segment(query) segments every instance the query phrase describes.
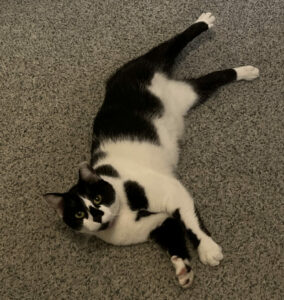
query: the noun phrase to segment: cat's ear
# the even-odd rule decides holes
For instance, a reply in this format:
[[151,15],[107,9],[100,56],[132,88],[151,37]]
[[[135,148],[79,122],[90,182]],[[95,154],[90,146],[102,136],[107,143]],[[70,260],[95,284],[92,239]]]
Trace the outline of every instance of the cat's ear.
[[61,218],[63,215],[63,194],[55,193],[48,193],[44,195],[44,197],[48,204],[57,211],[58,214]]
[[92,183],[92,182],[96,182],[101,179],[100,178],[99,176],[95,174],[95,172],[91,166],[86,162],[82,162],[79,166],[79,176],[80,180]]

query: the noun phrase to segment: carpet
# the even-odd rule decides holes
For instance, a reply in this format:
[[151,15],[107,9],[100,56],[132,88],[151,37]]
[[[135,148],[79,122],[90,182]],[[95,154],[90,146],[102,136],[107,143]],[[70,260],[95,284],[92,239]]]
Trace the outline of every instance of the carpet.
[[[2,0],[0,4],[0,47],[1,153],[0,231],[1,235],[0,254],[0,299],[219,299],[283,299],[283,272],[280,264],[283,241],[281,228],[283,212],[284,175],[283,136],[284,127],[283,76],[284,1],[249,0],[244,1],[220,0],[203,1],[131,0],[120,1],[110,0],[56,0]],[[186,118],[186,129],[181,144],[181,156],[178,171],[179,177],[192,194],[207,226],[216,240],[223,247],[224,259],[220,266],[212,268],[201,264],[195,251],[190,247],[195,279],[191,289],[183,290],[178,285],[168,255],[152,242],[125,247],[111,246],[95,238],[89,240],[67,228],[45,202],[42,195],[47,192],[66,191],[77,179],[79,163],[89,158],[92,121],[104,98],[104,85],[107,78],[118,67],[186,28],[203,12],[212,12],[216,17],[216,23],[210,32],[206,32],[185,49],[179,60],[175,71],[178,78],[196,76],[220,69],[251,64],[260,69],[260,78],[251,82],[238,82],[222,88],[205,104],[190,112]]]

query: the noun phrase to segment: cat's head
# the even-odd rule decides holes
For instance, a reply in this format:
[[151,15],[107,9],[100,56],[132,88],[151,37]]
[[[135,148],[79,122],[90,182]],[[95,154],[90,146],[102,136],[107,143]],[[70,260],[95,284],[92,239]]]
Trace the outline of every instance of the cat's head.
[[119,202],[116,198],[115,191],[111,185],[98,176],[92,168],[85,162],[80,165],[80,166],[78,183],[71,188],[67,193],[49,193],[44,195],[47,202],[54,208],[65,223],[73,229],[80,232],[92,234],[97,231],[103,230],[111,227],[119,210]]

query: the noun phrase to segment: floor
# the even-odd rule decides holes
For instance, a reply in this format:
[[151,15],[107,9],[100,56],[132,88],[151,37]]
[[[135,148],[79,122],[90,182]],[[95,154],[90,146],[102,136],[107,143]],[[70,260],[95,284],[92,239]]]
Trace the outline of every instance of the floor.
[[[182,0],[170,1],[127,0],[123,1],[107,0],[56,0],[21,1],[6,0],[0,2],[0,129],[1,178],[0,205],[0,262],[1,299],[236,299],[283,299],[283,272],[280,267],[281,249],[283,238],[281,204],[284,192],[284,156],[283,151],[284,111],[283,91],[284,1]],[[186,130],[181,145],[181,155],[178,176],[191,192],[207,226],[216,240],[222,245],[225,257],[220,266],[213,268],[201,264],[196,253],[192,250],[192,266],[196,274],[193,286],[185,291],[178,286],[172,266],[167,255],[153,242],[125,247],[110,246],[95,238],[89,240],[66,227],[44,201],[42,195],[47,192],[64,191],[73,184],[77,177],[79,163],[89,158],[92,120],[104,98],[104,82],[113,71],[127,61],[141,54],[190,25],[201,13],[210,10],[216,17],[216,24],[211,31],[197,38],[184,52],[178,62],[176,73],[177,78],[202,75],[215,70],[249,64],[260,68],[261,78],[251,82],[238,82],[223,88],[204,105],[189,113],[186,119]]]

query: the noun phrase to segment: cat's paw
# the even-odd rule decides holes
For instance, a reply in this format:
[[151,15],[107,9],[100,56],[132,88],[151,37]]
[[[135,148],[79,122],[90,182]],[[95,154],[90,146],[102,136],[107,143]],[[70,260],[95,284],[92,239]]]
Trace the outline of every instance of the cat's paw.
[[208,264],[212,266],[217,266],[223,258],[222,249],[211,237],[207,237],[202,239],[198,247],[198,251],[199,257],[202,263],[204,264]]
[[259,77],[259,69],[255,67],[251,66],[244,66],[240,67],[234,68],[237,74],[237,80],[253,80]]
[[171,258],[171,262],[172,262],[174,266],[176,271],[176,275],[180,285],[182,288],[186,288],[190,287],[193,281],[194,274],[189,264],[189,262],[187,259],[183,260],[183,259],[177,256],[172,256]]
[[201,22],[205,22],[208,26],[209,28],[213,27],[215,20],[215,18],[213,14],[209,12],[205,13],[202,13],[198,19],[197,19],[195,23]]

